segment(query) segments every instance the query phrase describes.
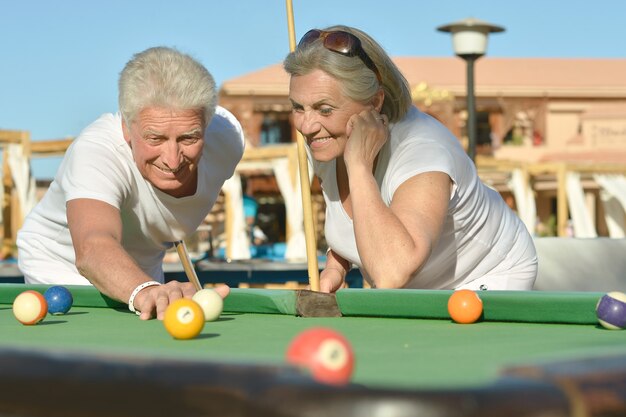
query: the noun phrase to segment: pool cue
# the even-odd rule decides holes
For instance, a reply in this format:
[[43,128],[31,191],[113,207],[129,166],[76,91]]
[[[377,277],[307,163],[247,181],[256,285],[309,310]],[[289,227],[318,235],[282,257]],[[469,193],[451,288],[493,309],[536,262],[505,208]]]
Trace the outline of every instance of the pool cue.
[[[317,250],[313,217],[307,155],[303,136],[297,131],[297,140],[298,162],[301,190],[301,194],[304,216],[304,226],[310,290],[319,292],[320,288],[319,275],[319,271],[317,259]],[[295,50],[296,44],[292,0],[286,0],[288,26],[290,50],[292,52]]]
[[185,273],[189,281],[193,284],[197,291],[201,290],[202,288],[201,284],[192,263],[185,244],[183,240],[174,242]]

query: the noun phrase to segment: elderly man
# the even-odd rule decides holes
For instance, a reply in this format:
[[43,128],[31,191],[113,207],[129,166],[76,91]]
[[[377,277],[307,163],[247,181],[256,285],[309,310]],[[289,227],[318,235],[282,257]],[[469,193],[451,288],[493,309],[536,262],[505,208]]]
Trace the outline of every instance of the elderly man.
[[[68,150],[55,178],[43,199],[29,215],[18,235],[19,265],[27,283],[93,285],[106,296],[125,302],[144,319],[162,318],[166,307],[180,297],[190,298],[196,290],[190,282],[171,282],[164,284],[162,262],[165,251],[175,242],[193,233],[211,209],[225,180],[231,177],[243,154],[244,142],[241,126],[232,114],[217,105],[217,94],[213,78],[203,66],[191,57],[174,49],[157,47],[136,54],[125,66],[119,78],[119,114],[104,114],[80,133]],[[217,289],[224,298],[228,292],[228,286]]]

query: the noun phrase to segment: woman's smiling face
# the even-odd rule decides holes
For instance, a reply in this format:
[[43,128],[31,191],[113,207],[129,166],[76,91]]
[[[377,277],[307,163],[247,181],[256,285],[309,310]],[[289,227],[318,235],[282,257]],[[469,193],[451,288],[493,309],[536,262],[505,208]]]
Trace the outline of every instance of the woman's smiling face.
[[338,81],[323,71],[318,69],[308,74],[292,76],[290,82],[290,92],[289,97],[293,107],[293,119],[294,125],[307,141],[314,159],[320,161],[329,161],[342,155],[348,139],[347,132],[347,125],[351,116],[371,107],[362,103],[356,102],[343,95]]

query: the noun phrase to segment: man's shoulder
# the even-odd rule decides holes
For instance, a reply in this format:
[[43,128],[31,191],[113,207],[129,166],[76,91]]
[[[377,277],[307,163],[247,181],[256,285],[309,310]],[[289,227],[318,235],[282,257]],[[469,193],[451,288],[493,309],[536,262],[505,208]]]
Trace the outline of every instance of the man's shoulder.
[[245,143],[243,130],[239,122],[232,113],[222,107],[218,106],[209,126],[207,128],[205,135],[205,145],[208,152],[218,151],[223,154],[229,154],[238,161],[243,154]]
[[217,106],[213,117],[207,129],[208,132],[222,131],[227,130],[232,130],[234,134],[238,135],[243,136],[242,128],[240,123],[232,113],[226,109],[220,106]]
[[66,155],[67,160],[86,159],[92,163],[97,160],[100,165],[105,161],[113,161],[120,166],[126,165],[128,161],[132,159],[132,155],[123,135],[121,124],[121,117],[119,114],[107,113],[102,115],[81,131],[79,135],[74,139]]
[[75,140],[75,142],[81,141],[88,142],[93,142],[104,146],[111,145],[116,146],[124,142],[121,122],[121,118],[120,114],[107,113],[103,114],[82,130]]

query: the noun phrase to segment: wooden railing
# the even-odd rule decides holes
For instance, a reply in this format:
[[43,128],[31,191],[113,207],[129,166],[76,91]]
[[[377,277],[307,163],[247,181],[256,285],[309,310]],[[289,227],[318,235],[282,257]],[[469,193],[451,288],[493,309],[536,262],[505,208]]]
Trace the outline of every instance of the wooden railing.
[[16,144],[22,146],[23,153],[25,157],[43,157],[59,155],[63,155],[71,143],[73,138],[54,140],[38,141],[32,142],[29,131],[0,130],[0,145],[3,151],[2,181],[4,188],[2,199],[3,231],[2,244],[0,248],[0,259],[4,259],[16,256],[16,251],[15,244],[17,231],[20,228],[23,221],[19,200],[15,191],[15,185],[9,164],[6,151],[7,146],[11,144]]
[[476,161],[479,173],[487,171],[510,172],[516,169],[521,170],[525,184],[531,184],[533,179],[542,175],[549,175],[554,176],[556,183],[556,195],[557,207],[556,211],[557,233],[558,237],[563,237],[567,236],[567,231],[569,212],[567,195],[566,178],[568,172],[578,172],[582,174],[606,174],[613,173],[626,175],[626,161],[624,164],[551,162],[539,163],[532,163],[501,160],[479,156]]
[[[494,172],[509,173],[516,169],[520,169],[527,184],[532,184],[534,179],[546,175],[554,177],[557,203],[556,215],[558,236],[566,236],[569,213],[566,186],[566,176],[568,172],[593,173],[609,173],[626,174],[626,164],[571,163],[561,162],[537,163],[530,163],[501,160],[482,156],[478,156],[476,162],[479,173]],[[3,230],[2,245],[0,249],[0,257],[5,258],[16,255],[15,243],[17,231],[23,222],[12,174],[8,162],[8,158],[3,157],[3,178],[4,192],[2,198]],[[18,144],[22,146],[25,156],[35,158],[63,155],[72,142],[73,138],[38,141],[31,141],[30,132],[24,131],[0,130],[0,145],[6,153],[7,144]],[[279,157],[289,157],[291,177],[295,180],[298,162],[294,144],[281,145],[246,149],[241,164],[249,163],[253,161],[266,161]]]

